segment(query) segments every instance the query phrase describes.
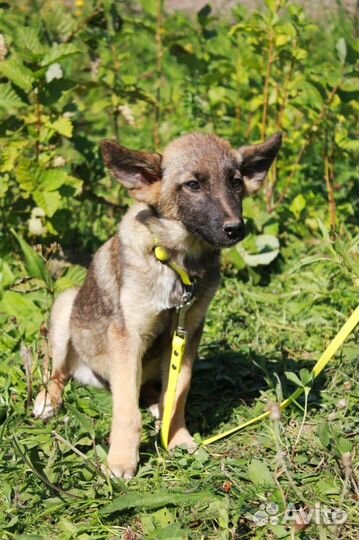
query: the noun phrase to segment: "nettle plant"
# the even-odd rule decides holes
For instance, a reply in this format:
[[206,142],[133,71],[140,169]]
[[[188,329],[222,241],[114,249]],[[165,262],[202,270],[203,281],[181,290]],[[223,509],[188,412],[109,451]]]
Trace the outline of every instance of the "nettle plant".
[[[98,142],[105,137],[114,137],[133,147],[148,147],[160,144],[158,132],[160,119],[157,76],[161,77],[160,66],[156,72],[156,21],[127,6],[107,0],[83,3],[81,9],[50,0],[35,2],[23,2],[19,10],[10,9],[10,3],[3,2],[0,11],[0,117],[2,121],[0,132],[0,173],[1,177],[0,204],[8,222],[45,244],[60,235],[63,245],[75,244],[92,251],[113,232],[116,223],[128,201],[126,195],[106,177],[98,150]],[[95,241],[89,240],[89,228]],[[152,13],[152,7],[143,6]],[[73,220],[74,211],[77,219]]]
[[2,152],[0,169],[2,176],[2,186],[1,195],[5,205],[10,202],[9,217],[11,223],[18,212],[26,215],[25,211],[31,208],[30,233],[36,235],[44,234],[46,230],[56,235],[56,227],[47,219],[45,229],[40,219],[47,217],[51,219],[60,208],[66,208],[66,200],[79,194],[82,184],[82,180],[71,175],[66,152],[61,152],[61,138],[70,139],[72,135],[71,109],[72,97],[68,91],[76,85],[64,80],[64,65],[67,59],[80,52],[73,44],[46,44],[40,40],[40,29],[18,26],[10,38],[6,34],[5,42],[10,52],[0,63],[0,74],[3,81],[0,86],[0,100],[3,119],[1,139]]

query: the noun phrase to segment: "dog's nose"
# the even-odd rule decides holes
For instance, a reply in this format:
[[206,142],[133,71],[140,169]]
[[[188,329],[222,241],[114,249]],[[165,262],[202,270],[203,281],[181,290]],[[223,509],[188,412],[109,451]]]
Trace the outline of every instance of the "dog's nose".
[[242,219],[238,221],[224,222],[223,229],[224,231],[230,239],[236,239],[241,240],[244,238],[245,232],[245,228],[244,223]]

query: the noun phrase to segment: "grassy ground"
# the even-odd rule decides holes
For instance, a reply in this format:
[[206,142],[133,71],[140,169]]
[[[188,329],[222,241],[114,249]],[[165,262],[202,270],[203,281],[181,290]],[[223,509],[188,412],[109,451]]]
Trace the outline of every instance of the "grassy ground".
[[[353,334],[308,394],[308,414],[304,398],[279,418],[274,407],[271,421],[266,421],[190,455],[180,449],[170,456],[159,447],[153,419],[145,412],[140,466],[137,477],[128,483],[108,479],[101,474],[100,465],[107,451],[111,409],[110,395],[104,391],[81,387],[73,382],[66,388],[65,405],[58,417],[46,424],[32,419],[29,391],[37,392],[41,378],[41,339],[32,345],[35,352],[31,377],[26,378],[23,365],[26,354],[7,357],[0,367],[2,393],[0,538],[5,539],[19,538],[36,539],[103,539],[119,537],[125,539],[244,539],[299,538],[304,539],[357,538],[359,521],[355,511],[359,491],[355,471],[353,442],[358,433],[358,347]],[[265,410],[269,402],[276,403],[294,389],[293,376],[286,377],[285,372],[295,373],[305,381],[306,373],[301,368],[310,368],[355,306],[356,282],[347,271],[328,256],[323,245],[309,246],[298,242],[283,250],[287,262],[283,270],[278,261],[256,287],[248,278],[238,279],[225,270],[223,282],[209,313],[188,405],[188,420],[192,432],[205,436],[233,426]],[[348,513],[347,521],[342,525],[306,525],[298,513],[296,524],[284,513],[290,504],[308,511],[316,505],[339,508]],[[252,520],[261,517],[258,511],[264,512],[265,525],[259,526]],[[309,264],[308,255],[327,259]]]

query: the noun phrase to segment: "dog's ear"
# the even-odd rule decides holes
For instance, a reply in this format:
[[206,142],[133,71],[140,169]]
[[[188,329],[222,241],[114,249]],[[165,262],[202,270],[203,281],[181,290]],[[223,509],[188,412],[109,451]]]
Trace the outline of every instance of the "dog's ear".
[[276,156],[281,146],[282,138],[281,133],[277,133],[263,143],[255,145],[242,147],[238,150],[240,162],[240,169],[243,176],[246,192],[246,194],[251,195],[257,192],[260,188],[266,176],[268,171]]
[[162,173],[161,168],[161,154],[145,152],[128,149],[114,141],[108,140],[101,141],[101,149],[104,162],[109,171],[127,188],[129,192],[136,200],[155,205],[158,201],[160,189],[160,182]]

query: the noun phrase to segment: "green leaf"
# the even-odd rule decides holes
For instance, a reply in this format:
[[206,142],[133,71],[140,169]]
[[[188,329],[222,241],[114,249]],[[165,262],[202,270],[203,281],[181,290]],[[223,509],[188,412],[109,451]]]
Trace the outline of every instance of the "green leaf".
[[7,287],[12,284],[15,280],[15,275],[12,271],[8,263],[0,258],[0,289],[6,288]]
[[56,169],[48,169],[41,172],[39,179],[39,189],[41,189],[48,192],[58,190],[62,185],[66,184],[69,179],[72,178],[66,171],[60,169],[54,168]]
[[338,55],[339,59],[343,65],[345,62],[347,54],[347,48],[346,43],[344,38],[340,38],[337,42],[336,44],[336,48]]
[[287,44],[288,43],[293,40],[296,36],[296,30],[294,26],[289,22],[288,23],[278,24],[275,27],[276,34],[275,38],[275,42],[276,46],[280,47]]
[[359,154],[359,139],[356,140],[348,138],[342,138],[336,137],[336,141],[338,145],[339,146],[344,149],[355,154]]
[[10,178],[8,174],[0,174],[0,199],[4,198],[9,189],[10,183]]
[[146,536],[146,540],[189,540],[188,532],[181,529],[179,525],[175,523],[168,526],[164,528],[157,529],[152,533]]
[[337,442],[338,449],[341,454],[342,455],[346,453],[351,453],[353,449],[353,445],[351,441],[342,437],[340,437]]
[[297,48],[292,51],[292,53],[294,58],[299,61],[305,60],[307,58],[308,54],[307,50],[301,48]]
[[253,484],[258,485],[270,486],[274,486],[275,482],[271,472],[268,467],[264,462],[254,459],[253,459],[248,467],[248,475]]
[[207,3],[198,11],[197,16],[198,19],[201,24],[205,24],[206,20],[211,14],[212,10],[211,6]]
[[295,373],[286,371],[285,374],[287,379],[294,383],[297,386],[301,388],[303,387],[303,383],[302,382]]
[[43,317],[40,309],[27,295],[12,291],[5,291],[0,304],[0,311],[4,311],[11,317],[15,317],[19,323],[21,323],[27,331],[31,334],[35,333],[39,328],[43,320]]
[[235,247],[232,248],[224,250],[223,258],[226,263],[227,261],[232,265],[239,270],[246,268],[246,264],[243,258]]
[[225,496],[221,498],[217,498],[214,500],[209,502],[208,507],[208,515],[213,517],[218,522],[219,526],[222,530],[228,531],[229,519],[228,510],[229,512],[229,500]]
[[80,425],[80,429],[77,431],[81,434],[83,433],[87,433],[93,438],[95,438],[95,434],[94,425],[86,415],[82,413],[78,410],[78,407],[73,406],[70,404],[68,404],[68,409]]
[[16,93],[12,87],[10,83],[0,83],[0,107],[8,111],[9,113],[25,105],[25,104]]
[[56,211],[60,208],[63,200],[62,196],[58,190],[64,186],[71,188],[71,193],[78,192],[82,184],[81,180],[70,175],[65,170],[56,168],[45,170],[37,166],[28,160],[22,160],[17,168],[16,173],[17,180],[22,189],[32,196],[37,206],[43,209],[48,217],[52,217]]
[[325,448],[329,447],[330,439],[330,433],[329,426],[327,422],[328,421],[322,421],[318,426],[317,430],[317,434],[320,441]]
[[16,30],[15,35],[15,39],[17,47],[21,55],[25,60],[32,61],[38,61],[44,55],[48,48],[41,43],[39,37],[38,30],[32,27],[28,26],[19,26]]
[[304,107],[310,109],[321,110],[323,106],[323,98],[317,87],[309,82],[300,77],[294,85],[294,88],[298,90],[298,95],[292,100],[292,104],[300,107]]
[[277,9],[277,0],[265,0],[265,3],[268,8],[269,9],[271,13],[275,13]]
[[187,539],[188,537],[187,533],[180,528],[178,524],[175,523],[175,518],[168,508],[166,507],[150,514],[145,514],[141,515],[141,521],[144,537],[148,540],[157,540],[161,538],[165,540],[172,538],[173,539]]
[[157,0],[140,0],[142,8],[146,14],[151,15],[149,16],[155,17],[157,9]]
[[35,252],[31,246],[18,234],[11,228],[10,230],[18,242],[24,257],[25,261],[25,265],[28,272],[31,277],[37,278],[43,280],[49,287],[52,283],[52,279],[45,262],[39,254]]
[[269,531],[271,531],[271,537],[272,537],[279,540],[283,539],[284,540],[288,540],[289,536],[288,535],[288,528],[283,526],[279,524],[275,525],[270,523],[268,526]]
[[332,242],[330,238],[329,232],[327,228],[324,224],[321,219],[317,218],[318,224],[324,240],[331,249],[332,253],[335,254],[335,252],[333,248],[332,247]]
[[215,106],[219,104],[224,103],[226,99],[226,92],[227,94],[226,88],[225,88],[221,86],[216,86],[214,85],[209,89],[208,94],[209,100],[211,104]]
[[296,218],[298,220],[302,212],[306,206],[306,200],[302,194],[300,192],[293,200],[289,208]]
[[275,40],[275,45],[278,47],[284,46],[285,45],[291,41],[292,41],[292,37],[288,35],[284,34],[277,34]]
[[15,166],[16,161],[21,153],[23,149],[27,144],[27,140],[19,140],[12,141],[8,140],[6,146],[1,148],[0,157],[0,172],[4,173],[5,172],[9,172],[13,170]]
[[34,166],[33,162],[29,159],[21,159],[16,169],[16,179],[19,185],[26,193],[30,193],[36,189],[39,181],[39,177],[41,173],[40,169],[36,166]]
[[55,286],[56,291],[61,292],[69,288],[74,287],[78,287],[82,285],[85,279],[87,271],[84,267],[76,265],[71,267],[70,267],[64,276],[62,276],[56,281]]
[[340,90],[344,92],[355,93],[357,93],[359,89],[359,77],[346,77],[343,81],[340,86]]
[[32,84],[34,80],[31,70],[25,67],[21,62],[11,59],[1,62],[0,63],[0,74],[6,77],[17,86],[28,93],[32,88]]
[[44,191],[36,190],[33,194],[33,198],[37,205],[43,209],[48,217],[52,217],[55,213],[61,206],[61,197],[58,191]]
[[280,244],[277,238],[273,236],[269,235],[259,235],[254,238],[255,246],[258,252],[257,254],[251,254],[247,252],[243,245],[239,244],[235,247],[247,265],[251,267],[255,267],[259,265],[268,265],[276,258],[279,253]]
[[137,77],[133,75],[128,75],[124,74],[123,76],[122,74],[122,80],[125,85],[130,86],[131,86],[135,85],[137,81]]
[[302,385],[306,386],[312,383],[313,379],[313,377],[312,372],[311,372],[306,368],[302,368],[299,373],[300,375],[300,379],[302,383]]
[[65,117],[62,117],[57,120],[51,124],[51,127],[60,134],[71,139],[73,130],[73,126],[70,119]]
[[41,66],[44,67],[54,63],[59,62],[64,59],[81,52],[79,48],[72,44],[63,44],[57,45],[57,44],[52,47],[50,51],[46,54],[41,62]]
[[336,485],[335,480],[336,479],[332,478],[325,479],[324,478],[318,481],[316,485],[316,488],[320,494],[325,496],[328,495],[339,495],[340,491],[338,486]]
[[133,493],[122,496],[115,499],[112,502],[101,509],[100,513],[107,515],[119,511],[131,508],[160,508],[169,505],[190,505],[196,502],[201,502],[213,499],[214,497],[209,491],[193,493],[177,493],[161,491],[153,494],[141,494],[140,498],[137,493]]

